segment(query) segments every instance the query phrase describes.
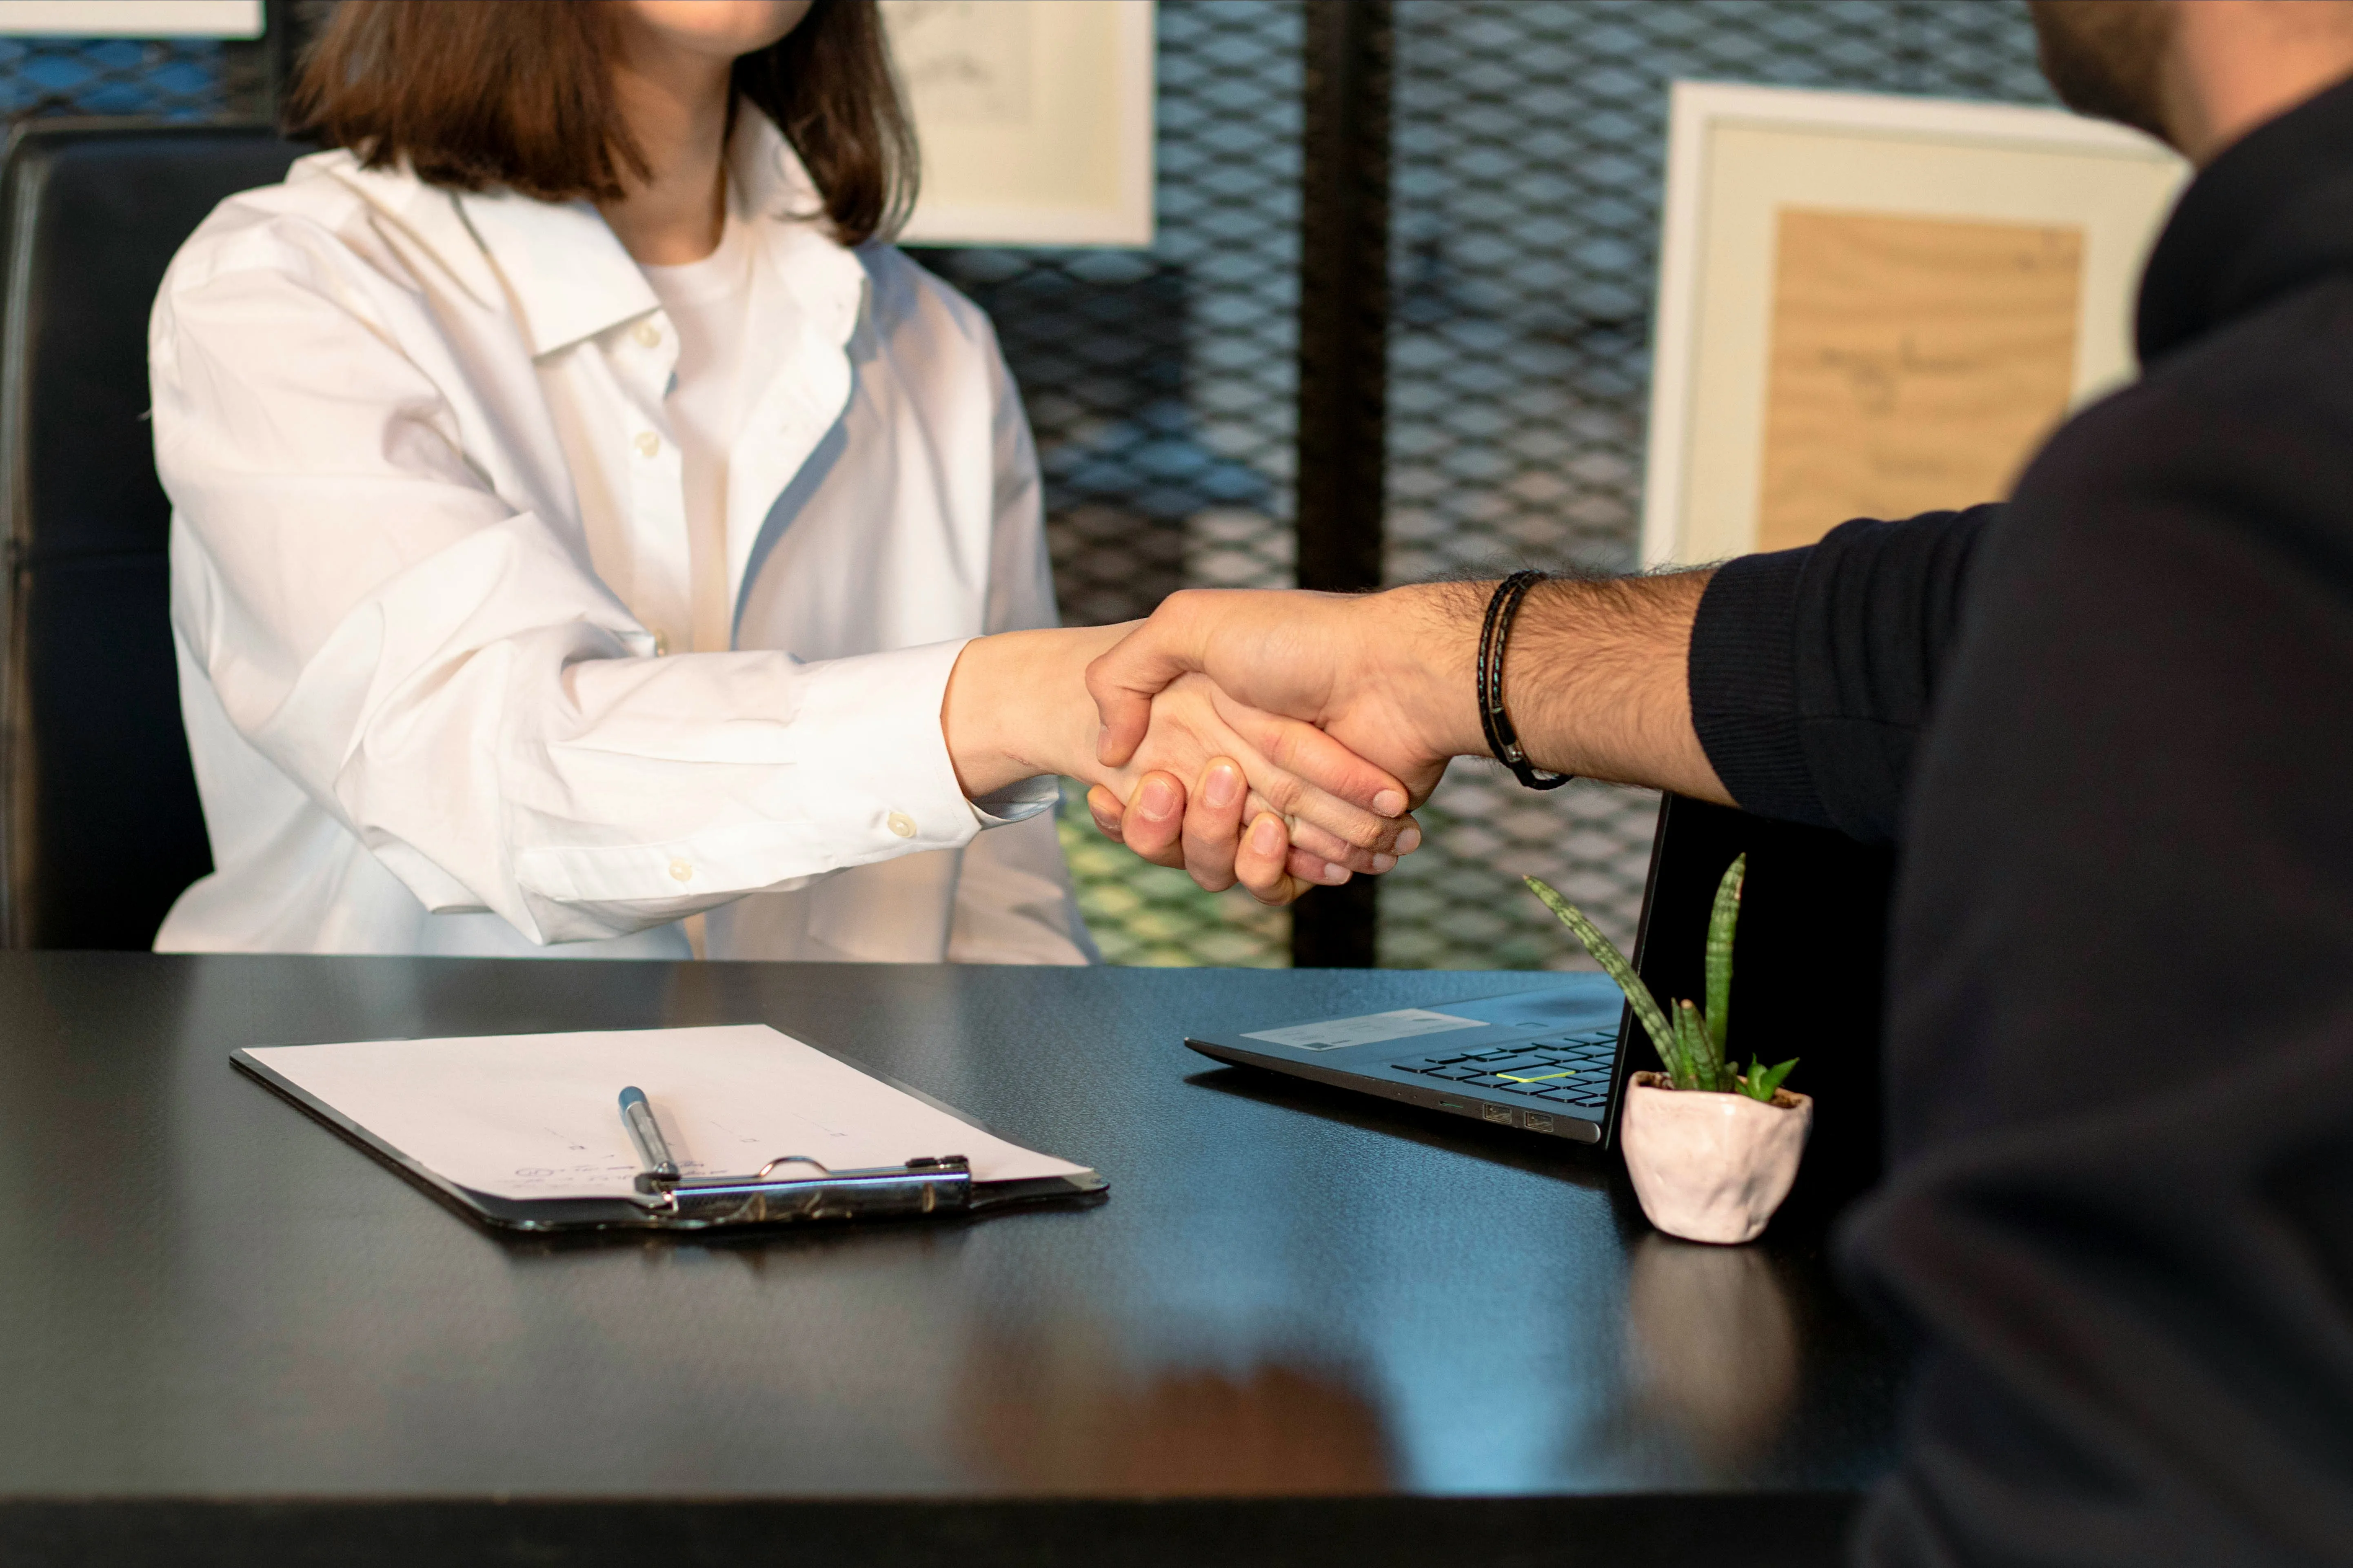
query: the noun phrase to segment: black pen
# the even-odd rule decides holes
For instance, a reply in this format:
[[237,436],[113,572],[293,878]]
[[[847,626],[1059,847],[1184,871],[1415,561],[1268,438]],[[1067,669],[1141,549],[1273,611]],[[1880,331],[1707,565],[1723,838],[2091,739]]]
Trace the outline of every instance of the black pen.
[[674,1182],[680,1178],[680,1169],[668,1148],[651,1108],[641,1089],[632,1086],[622,1089],[618,1100],[621,1117],[644,1166],[655,1179]]

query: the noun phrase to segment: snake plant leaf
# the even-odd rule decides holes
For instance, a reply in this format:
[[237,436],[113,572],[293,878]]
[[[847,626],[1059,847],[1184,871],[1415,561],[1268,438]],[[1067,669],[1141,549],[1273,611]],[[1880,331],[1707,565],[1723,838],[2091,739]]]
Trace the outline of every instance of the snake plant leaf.
[[1746,861],[1745,853],[1735,859],[1724,874],[1715,896],[1705,943],[1705,1022],[1716,1058],[1728,1062],[1728,1019],[1734,941],[1738,919]]
[[1735,1074],[1717,1051],[1703,1014],[1695,1003],[1685,1000],[1677,1004],[1687,1038],[1687,1048],[1693,1058],[1693,1087],[1704,1090],[1724,1091],[1733,1088]]
[[1705,1090],[1714,1089],[1713,1075],[1705,1066],[1708,1045],[1704,1024],[1696,1007],[1688,1001],[1678,1001],[1675,1005],[1673,1019],[1682,1061],[1672,1079],[1673,1088],[1684,1090]]
[[1577,938],[1582,945],[1621,990],[1673,1078],[1678,1052],[1674,1035],[1654,996],[1617,947],[1587,917],[1540,879],[1524,878],[1529,888]]

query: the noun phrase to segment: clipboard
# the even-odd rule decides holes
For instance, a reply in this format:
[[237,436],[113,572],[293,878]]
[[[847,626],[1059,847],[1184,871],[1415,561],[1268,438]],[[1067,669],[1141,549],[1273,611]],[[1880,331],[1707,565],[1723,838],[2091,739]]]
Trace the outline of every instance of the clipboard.
[[[1041,1156],[1031,1158],[1069,1167],[1061,1173],[987,1180],[965,1152],[951,1147],[888,1163],[833,1167],[807,1152],[781,1149],[747,1172],[662,1175],[638,1170],[628,1195],[517,1197],[455,1180],[331,1099],[247,1048],[231,1052],[231,1064],[459,1212],[493,1229],[525,1233],[736,1229],[806,1224],[939,1218],[1057,1202],[1102,1200],[1109,1184],[1097,1172]],[[937,1113],[923,1119],[937,1137],[956,1136],[942,1118],[970,1132],[964,1143],[1025,1153],[952,1106],[854,1061],[779,1035],[780,1039]],[[268,1047],[267,1055],[285,1060],[287,1052],[471,1045],[495,1049],[501,1037],[480,1040],[366,1042],[344,1046]],[[638,1036],[691,1035],[707,1031],[627,1031]],[[537,1042],[565,1037],[512,1037],[510,1041]]]

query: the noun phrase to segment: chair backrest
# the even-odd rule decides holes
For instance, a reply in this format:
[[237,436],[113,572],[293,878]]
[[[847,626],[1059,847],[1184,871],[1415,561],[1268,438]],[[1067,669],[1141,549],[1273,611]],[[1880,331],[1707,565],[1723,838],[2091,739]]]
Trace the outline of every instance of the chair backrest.
[[184,239],[226,195],[278,181],[303,149],[261,126],[173,127],[47,122],[19,132],[0,176],[0,508],[4,508],[7,580],[0,602],[0,942],[16,948],[146,949],[172,900],[212,863],[183,730],[167,609],[169,506],[156,478],[148,414],[147,321],[164,271]]

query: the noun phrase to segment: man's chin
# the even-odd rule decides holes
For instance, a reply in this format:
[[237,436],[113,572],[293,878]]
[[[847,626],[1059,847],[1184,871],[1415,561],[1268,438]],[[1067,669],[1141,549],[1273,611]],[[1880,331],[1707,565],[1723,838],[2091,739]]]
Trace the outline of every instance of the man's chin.
[[2169,140],[2164,121],[2162,83],[2166,56],[2172,47],[2177,22],[2174,0],[2029,0],[2042,71],[2063,103],[2080,113],[2119,122],[2163,140]]

